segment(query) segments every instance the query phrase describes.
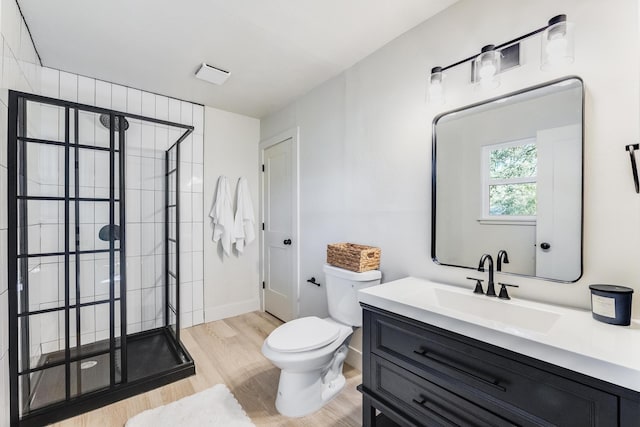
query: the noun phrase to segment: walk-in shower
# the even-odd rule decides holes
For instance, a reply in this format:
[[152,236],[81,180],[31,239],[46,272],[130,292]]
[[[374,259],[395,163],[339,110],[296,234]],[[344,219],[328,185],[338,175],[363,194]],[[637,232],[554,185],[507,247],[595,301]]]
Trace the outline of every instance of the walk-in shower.
[[[25,93],[9,91],[8,167],[8,211],[9,227],[8,250],[11,425],[43,425],[156,387],[193,374],[195,369],[192,359],[180,342],[179,180],[180,144],[194,129],[190,126]],[[136,255],[135,262],[127,258],[128,254]]]

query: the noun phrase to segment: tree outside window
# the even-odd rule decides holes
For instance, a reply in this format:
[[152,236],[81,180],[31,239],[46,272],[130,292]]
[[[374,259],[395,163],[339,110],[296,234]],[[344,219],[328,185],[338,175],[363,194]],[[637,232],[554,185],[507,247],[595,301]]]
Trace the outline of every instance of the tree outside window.
[[483,149],[483,219],[522,220],[535,220],[537,195],[536,181],[537,175],[537,149],[534,138],[486,146]]

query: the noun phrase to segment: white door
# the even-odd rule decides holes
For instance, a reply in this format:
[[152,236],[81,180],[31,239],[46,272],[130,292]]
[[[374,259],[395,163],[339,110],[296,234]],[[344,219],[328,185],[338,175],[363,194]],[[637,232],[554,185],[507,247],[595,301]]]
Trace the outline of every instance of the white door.
[[298,246],[296,228],[297,224],[296,171],[296,160],[293,137],[289,137],[263,149],[263,192],[262,207],[264,228],[263,235],[263,272],[264,306],[266,311],[284,321],[292,320],[295,316],[295,306],[297,302],[297,282],[296,277],[297,267],[297,250]]
[[582,183],[582,159],[581,127],[577,125],[542,130],[537,133],[538,168],[537,194],[536,253],[536,276],[569,281],[574,281],[579,278],[581,271],[581,235]]

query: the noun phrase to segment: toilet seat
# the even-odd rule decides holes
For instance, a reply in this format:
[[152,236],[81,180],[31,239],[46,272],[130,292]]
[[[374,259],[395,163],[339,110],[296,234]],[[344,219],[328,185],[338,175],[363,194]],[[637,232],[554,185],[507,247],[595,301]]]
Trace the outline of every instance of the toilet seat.
[[314,316],[310,316],[293,320],[282,325],[275,329],[267,338],[267,343],[273,350],[286,353],[301,352],[317,349],[325,346],[336,340],[340,334],[340,325],[327,321]]

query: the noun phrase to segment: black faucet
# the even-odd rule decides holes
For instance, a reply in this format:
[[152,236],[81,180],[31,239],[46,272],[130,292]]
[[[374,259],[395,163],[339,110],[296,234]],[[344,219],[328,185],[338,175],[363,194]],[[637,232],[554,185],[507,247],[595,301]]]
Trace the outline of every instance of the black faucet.
[[494,283],[494,266],[492,257],[488,254],[483,254],[479,262],[478,271],[484,272],[484,265],[487,259],[489,262],[489,275],[487,288],[486,295],[494,297],[497,296],[495,292]]
[[497,266],[496,271],[501,272],[502,270],[502,263],[508,264],[509,262],[508,254],[507,254],[506,250],[501,250],[498,252],[497,259]]

